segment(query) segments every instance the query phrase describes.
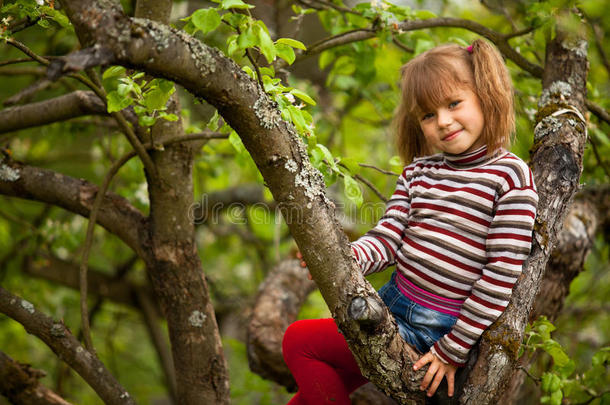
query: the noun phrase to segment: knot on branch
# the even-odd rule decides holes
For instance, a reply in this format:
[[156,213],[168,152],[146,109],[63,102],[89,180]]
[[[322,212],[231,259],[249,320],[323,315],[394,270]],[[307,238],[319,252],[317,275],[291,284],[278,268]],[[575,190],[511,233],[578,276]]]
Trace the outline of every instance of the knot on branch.
[[113,52],[108,48],[97,44],[92,47],[87,48],[77,51],[65,56],[53,59],[49,64],[47,72],[48,79],[55,81],[65,74],[75,72],[102,65],[111,65],[116,59]]
[[358,296],[353,298],[348,307],[348,314],[350,318],[356,321],[361,325],[367,328],[373,328],[384,320],[385,313],[384,308],[380,301],[371,296],[366,296],[364,297]]

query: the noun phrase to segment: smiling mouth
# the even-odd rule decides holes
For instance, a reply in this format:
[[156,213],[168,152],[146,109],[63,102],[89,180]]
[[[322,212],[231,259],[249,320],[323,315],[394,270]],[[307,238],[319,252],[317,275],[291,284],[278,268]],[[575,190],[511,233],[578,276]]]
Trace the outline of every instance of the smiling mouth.
[[455,131],[450,133],[441,140],[445,141],[450,141],[456,138],[462,130],[462,129]]

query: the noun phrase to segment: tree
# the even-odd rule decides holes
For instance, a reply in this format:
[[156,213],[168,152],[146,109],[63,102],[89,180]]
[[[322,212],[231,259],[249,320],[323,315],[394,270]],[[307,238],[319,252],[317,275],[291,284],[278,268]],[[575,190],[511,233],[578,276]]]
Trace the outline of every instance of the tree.
[[[172,1],[137,1],[134,5],[105,1],[61,1],[61,5],[18,0],[2,7],[13,19],[5,21],[4,41],[40,64],[46,77],[10,97],[15,106],[0,110],[0,132],[4,133],[87,115],[111,116],[111,122],[122,134],[123,156],[116,158],[112,145],[105,145],[110,167],[97,184],[27,160],[14,158],[9,151],[20,148],[30,153],[30,146],[19,146],[21,139],[11,136],[0,167],[0,194],[47,204],[31,206],[27,224],[33,234],[12,242],[4,263],[26,247],[22,269],[55,269],[62,280],[78,273],[83,346],[63,323],[35,309],[29,302],[4,288],[0,290],[0,311],[22,324],[29,333],[36,335],[85,380],[106,403],[132,403],[136,401],[99,359],[89,331],[88,290],[141,309],[163,365],[169,391],[178,404],[229,402],[228,372],[216,317],[223,312],[212,304],[205,263],[201,262],[194,219],[218,214],[210,200],[197,207],[194,200],[197,156],[212,138],[228,138],[245,166],[249,154],[306,260],[319,289],[368,379],[399,402],[423,400],[417,388],[424,372],[409,373],[416,354],[403,343],[374,289],[358,272],[325,185],[342,176],[346,196],[361,204],[362,194],[354,179],[361,179],[357,162],[334,154],[332,135],[327,138],[328,148],[318,141],[311,114],[296,104],[295,98],[314,105],[308,93],[280,81],[308,57],[320,55],[321,66],[333,65],[327,79],[331,85],[317,96],[334,113],[348,115],[366,103],[381,105],[386,117],[392,108],[373,99],[371,89],[358,90],[359,83],[374,78],[375,51],[418,53],[449,34],[420,34],[420,29],[456,27],[494,42],[514,68],[523,111],[530,105],[534,87],[542,89],[535,125],[531,161],[541,199],[533,252],[507,312],[484,336],[462,379],[460,403],[491,403],[501,397],[517,363],[517,352],[551,253],[579,185],[587,125],[582,113],[589,108],[603,125],[609,122],[605,108],[586,98],[588,62],[583,19],[595,20],[598,16],[588,3],[516,3],[515,9],[497,8],[511,22],[510,33],[466,19],[439,17],[403,6],[363,4],[350,8],[338,3],[305,3],[293,9],[299,25],[310,14],[317,14],[331,36],[305,48],[301,42],[276,35],[287,27],[266,24],[250,15],[251,6],[238,0],[228,0],[196,10],[180,29],[169,26]],[[57,207],[89,219],[80,251],[78,260],[64,260],[51,249],[44,253],[45,235],[36,231],[50,214],[46,206]],[[132,251],[111,277],[88,268],[96,222],[121,242],[109,242]],[[107,191],[115,174],[135,156],[141,164],[127,173],[144,184],[150,205],[137,207],[134,189],[118,193]],[[47,28],[52,22],[64,28],[52,28],[65,47],[54,46],[55,55],[43,56],[32,51],[27,35],[34,23]],[[180,104],[193,102],[193,97],[216,109],[208,129],[186,127],[189,121]],[[135,262],[144,263],[146,282],[132,285],[121,280]],[[157,323],[157,310],[167,323],[172,355],[164,351],[164,340]],[[36,102],[29,101],[47,87],[61,95]],[[377,90],[396,93],[394,83],[377,81]],[[173,82],[192,95],[179,99]],[[534,63],[541,46],[545,48],[544,64]],[[593,96],[605,103],[606,88]],[[263,247],[260,262],[269,265]],[[515,19],[527,9],[528,18]],[[557,299],[563,301],[565,288]]]

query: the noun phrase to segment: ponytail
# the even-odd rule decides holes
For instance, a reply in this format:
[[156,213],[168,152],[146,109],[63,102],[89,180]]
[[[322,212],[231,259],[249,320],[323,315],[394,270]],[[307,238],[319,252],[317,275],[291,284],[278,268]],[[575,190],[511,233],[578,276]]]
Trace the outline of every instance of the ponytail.
[[482,110],[485,115],[485,124],[482,137],[490,153],[502,147],[508,148],[515,129],[515,125],[512,81],[503,59],[495,47],[485,40],[477,39],[472,44],[470,54],[472,62],[474,85],[474,90],[480,100]]

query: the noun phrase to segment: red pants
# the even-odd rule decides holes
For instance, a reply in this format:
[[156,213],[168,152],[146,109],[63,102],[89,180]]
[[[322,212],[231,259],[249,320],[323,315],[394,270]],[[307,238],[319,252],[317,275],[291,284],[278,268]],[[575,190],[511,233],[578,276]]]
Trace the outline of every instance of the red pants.
[[297,383],[299,389],[288,405],[320,405],[324,404],[343,405],[350,405],[349,394],[362,385],[368,382],[362,375],[344,338],[339,332],[333,319],[314,319],[298,321],[290,325],[285,333],[282,346],[283,356]]

